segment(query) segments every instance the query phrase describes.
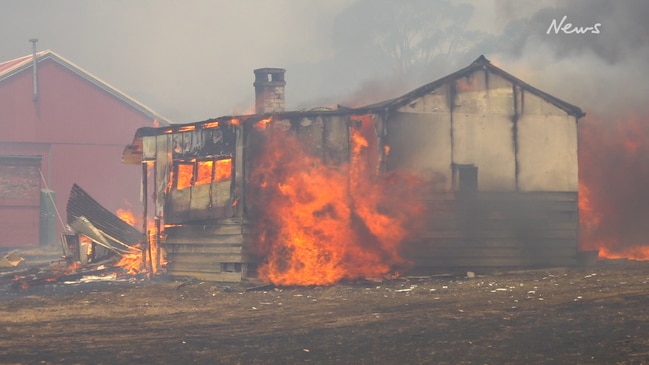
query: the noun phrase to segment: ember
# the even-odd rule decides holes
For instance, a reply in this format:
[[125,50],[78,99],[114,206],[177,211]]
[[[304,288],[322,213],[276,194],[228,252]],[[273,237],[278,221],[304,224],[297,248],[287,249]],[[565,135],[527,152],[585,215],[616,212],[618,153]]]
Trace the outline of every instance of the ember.
[[415,198],[414,190],[419,183],[418,179],[392,174],[378,175],[379,157],[372,116],[356,118],[360,125],[358,129],[350,128],[351,162],[340,166],[329,165],[320,159],[309,155],[306,148],[291,134],[273,133],[268,136],[261,158],[251,180],[260,190],[260,251],[268,259],[259,269],[259,277],[281,285],[303,285],[330,284],[346,279],[376,277],[387,274],[397,265],[407,264],[399,253],[399,245],[415,231],[408,226],[422,216],[423,208]]

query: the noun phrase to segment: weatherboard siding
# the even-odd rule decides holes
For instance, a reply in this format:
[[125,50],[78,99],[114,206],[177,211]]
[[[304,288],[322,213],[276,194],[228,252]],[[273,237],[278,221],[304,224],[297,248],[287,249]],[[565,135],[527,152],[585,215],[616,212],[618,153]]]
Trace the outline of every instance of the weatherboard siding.
[[463,268],[553,266],[576,265],[578,226],[577,192],[503,192],[497,193],[485,192],[469,198],[460,195],[441,195],[427,199],[429,209],[427,219],[427,230],[416,240],[409,242],[403,246],[404,257],[414,263],[417,268]]

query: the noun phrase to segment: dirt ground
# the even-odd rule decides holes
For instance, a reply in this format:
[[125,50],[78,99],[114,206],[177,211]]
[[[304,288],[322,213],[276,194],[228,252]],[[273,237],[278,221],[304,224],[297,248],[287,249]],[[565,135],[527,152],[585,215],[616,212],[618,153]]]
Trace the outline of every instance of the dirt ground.
[[251,284],[225,284],[157,277],[151,280],[139,278],[114,279],[98,278],[39,285],[24,289],[10,285],[0,286],[0,364],[415,364],[649,364],[649,262],[599,261],[591,267],[542,269],[501,272],[475,272],[475,277],[468,277],[466,271],[439,275],[404,276],[392,280],[347,282],[325,287],[267,287],[249,291]]

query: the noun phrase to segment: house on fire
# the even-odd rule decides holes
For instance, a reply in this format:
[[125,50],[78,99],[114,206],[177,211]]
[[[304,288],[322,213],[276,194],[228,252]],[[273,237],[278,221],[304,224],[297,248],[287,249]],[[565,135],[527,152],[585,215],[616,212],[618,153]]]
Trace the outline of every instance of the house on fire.
[[164,228],[163,244],[167,251],[168,271],[171,275],[192,276],[207,280],[238,281],[253,273],[263,259],[251,252],[259,217],[254,214],[257,199],[249,181],[256,171],[260,141],[277,130],[292,134],[325,164],[340,164],[351,159],[350,137],[359,117],[372,121],[374,140],[367,143],[378,157],[377,169],[384,172],[403,171],[428,178],[431,187],[418,198],[426,208],[425,228],[401,248],[403,256],[418,268],[559,266],[575,264],[578,253],[578,188],[577,121],[585,115],[579,108],[539,90],[497,67],[481,56],[465,68],[394,99],[359,108],[316,109],[303,111],[284,111],[284,69],[267,68],[255,70],[256,115],[227,116],[199,122],[158,128],[140,128],[124,151],[123,163],[148,165],[154,174],[143,174],[143,189],[153,180],[152,204],[155,216],[162,220]]
[[48,50],[37,52],[0,63],[0,247],[24,247],[59,243],[63,218],[56,216],[57,212],[65,213],[67,194],[74,182],[89,190],[113,212],[118,208],[129,208],[128,202],[139,212],[139,192],[138,186],[140,171],[132,166],[125,166],[119,162],[125,138],[130,138],[137,128],[154,125],[154,121],[166,126],[168,120],[55,52]]

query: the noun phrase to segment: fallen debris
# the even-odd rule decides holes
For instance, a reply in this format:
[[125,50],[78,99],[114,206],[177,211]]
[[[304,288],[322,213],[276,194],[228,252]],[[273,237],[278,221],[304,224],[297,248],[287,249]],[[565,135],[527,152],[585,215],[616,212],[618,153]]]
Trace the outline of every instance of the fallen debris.
[[0,260],[0,267],[16,267],[24,263],[25,260],[15,252],[11,252],[7,254],[1,259]]
[[67,223],[75,233],[83,235],[93,242],[92,259],[99,260],[117,254],[130,253],[135,246],[146,242],[145,235],[106,209],[79,186],[75,183],[71,190],[67,206]]
[[266,284],[258,286],[246,288],[245,291],[246,292],[263,291],[270,290],[275,288],[275,285],[271,283],[270,284]]
[[91,278],[102,277],[111,278],[111,280],[132,276],[127,273],[126,269],[114,265],[116,259],[114,258],[102,262],[84,265],[76,264],[69,264],[68,261],[63,260],[55,262],[48,266],[42,267],[35,267],[3,273],[0,277],[0,285],[7,285],[16,290],[24,290],[36,286],[54,283],[65,283],[82,282]]

